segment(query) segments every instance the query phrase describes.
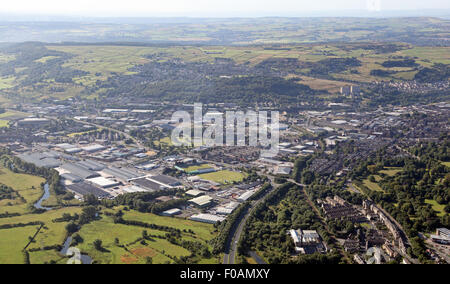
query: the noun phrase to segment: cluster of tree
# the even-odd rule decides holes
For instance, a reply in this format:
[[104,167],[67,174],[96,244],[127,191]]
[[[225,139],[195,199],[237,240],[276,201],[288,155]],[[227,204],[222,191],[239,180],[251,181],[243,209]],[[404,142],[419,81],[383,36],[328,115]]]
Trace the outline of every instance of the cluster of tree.
[[34,222],[22,223],[10,224],[6,224],[0,225],[0,229],[8,229],[22,227],[32,226],[36,225],[40,225],[40,226],[44,225],[44,223],[39,221],[32,221]]
[[352,68],[361,66],[362,65],[361,61],[356,58],[328,58],[315,62],[307,62],[303,63],[303,68],[308,68],[310,75],[327,76],[333,73],[340,73],[348,70]]
[[434,64],[432,68],[428,68],[428,67],[422,69],[415,75],[414,79],[420,82],[426,83],[430,83],[442,81],[448,81],[450,77],[450,64]]
[[[442,164],[442,160],[448,159],[448,139],[439,142],[419,144],[408,150],[421,160],[405,156],[393,158],[378,154],[377,156],[361,163],[359,167],[354,170],[352,176],[361,189],[374,201],[379,204],[394,218],[401,224],[411,241],[410,253],[425,262],[427,258],[425,248],[421,240],[417,237],[420,232],[432,232],[439,227],[450,227],[450,218],[449,213],[450,193],[449,189],[450,179],[450,169]],[[377,182],[384,191],[373,191],[362,185],[361,180],[372,174],[377,173],[382,169],[391,166],[401,167],[401,171],[393,176],[381,175],[382,179]],[[436,201],[440,205],[446,205],[445,210],[438,216],[432,206],[425,201]]]
[[[63,52],[47,49],[43,43],[29,42],[10,46],[3,51],[14,56],[14,59],[0,66],[0,73],[4,76],[21,76],[23,79],[19,81],[22,86],[28,86],[33,84],[46,82],[48,80],[53,80],[58,83],[73,83],[73,78],[84,76],[88,74],[87,72],[73,69],[67,67],[63,67],[64,62],[74,56]],[[47,60],[38,60],[43,58]]]
[[122,224],[130,226],[134,226],[146,228],[155,230],[164,231],[170,233],[172,236],[179,237],[181,236],[181,230],[171,227],[167,226],[163,226],[155,224],[151,224],[139,221],[132,220],[128,220],[122,219],[124,218],[120,216],[116,216],[114,219],[114,223],[118,224]]
[[401,60],[389,60],[382,63],[381,65],[386,68],[401,67],[415,67],[419,66],[415,61],[414,59],[405,59]]
[[113,200],[102,200],[101,203],[104,207],[111,208],[117,206],[126,206],[137,211],[145,213],[154,213],[156,214],[171,208],[184,205],[186,201],[185,199],[178,199],[172,200],[165,202],[159,202],[155,199],[161,196],[166,196],[175,195],[181,192],[176,189],[168,189],[168,190],[152,192],[138,193],[130,193],[121,195],[117,197]]
[[291,183],[287,183],[276,189],[268,195],[264,202],[259,204],[252,212],[246,224],[245,230],[238,247],[240,254],[245,254],[249,251],[254,250],[262,253],[271,264],[282,263],[294,263],[300,259],[295,260],[290,257],[294,250],[294,245],[292,240],[287,233],[289,229],[306,229],[317,230],[321,236],[328,243],[330,239],[319,219],[309,205],[303,193],[298,187]]
[[12,188],[2,184],[0,184],[0,200],[6,199],[11,200],[12,200],[16,198],[20,196],[12,189]]

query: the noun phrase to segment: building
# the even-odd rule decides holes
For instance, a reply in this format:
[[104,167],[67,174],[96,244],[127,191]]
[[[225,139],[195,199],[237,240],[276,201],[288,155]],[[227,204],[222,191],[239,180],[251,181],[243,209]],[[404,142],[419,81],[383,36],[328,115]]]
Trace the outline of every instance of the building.
[[159,175],[155,176],[147,177],[148,179],[152,181],[160,184],[164,186],[169,188],[176,187],[182,185],[180,181],[172,177],[164,175]]
[[81,166],[89,170],[96,171],[100,171],[107,167],[103,164],[90,160],[84,160],[86,161],[81,161],[76,164],[80,166]]
[[135,185],[146,189],[150,191],[158,191],[167,189],[168,188],[158,183],[152,181],[146,178],[138,178],[136,179],[129,180],[131,181],[129,182]]
[[189,219],[194,221],[212,224],[216,224],[216,223],[224,221],[225,219],[224,217],[216,216],[218,215],[206,214],[199,214],[197,215],[191,216]]
[[355,95],[359,95],[361,92],[361,90],[359,86],[356,86],[352,85],[351,88],[351,94]]
[[72,192],[76,195],[82,197],[89,194],[92,194],[98,198],[102,199],[106,198],[110,198],[112,197],[109,193],[98,188],[94,186],[84,182],[73,184],[67,186],[67,189]]
[[446,228],[438,228],[436,231],[436,235],[449,239],[450,239],[450,230]]
[[92,153],[104,150],[106,149],[106,147],[102,145],[98,144],[92,144],[94,145],[87,146],[82,148],[82,150],[88,153]]
[[137,173],[129,169],[124,168],[120,168],[110,167],[102,170],[103,175],[114,178],[120,180],[124,182],[127,182],[132,179],[138,178],[140,175]]
[[161,213],[162,216],[173,217],[173,216],[181,214],[183,212],[179,209],[177,208],[173,208],[175,209],[172,209],[165,211]]
[[127,193],[144,192],[148,192],[148,190],[141,187],[132,185],[133,186],[129,186],[122,188],[123,191]]
[[98,177],[86,180],[102,188],[109,188],[114,187],[120,185],[120,182],[115,181],[113,180],[102,177]]
[[50,124],[50,120],[45,118],[24,118],[26,119],[19,120],[17,123],[19,127],[39,127],[46,126]]
[[248,191],[239,196],[237,199],[239,202],[245,202],[252,197],[255,193],[255,191],[253,190],[249,191]]
[[219,207],[216,209],[216,213],[220,215],[229,215],[234,212],[234,211],[239,205],[239,203],[237,202],[231,202],[229,203]]
[[62,174],[61,177],[67,181],[72,182],[70,183],[75,183],[82,182],[83,180],[82,178],[72,174],[68,173],[66,174]]
[[319,234],[314,230],[295,230],[291,229],[289,233],[294,243],[295,247],[295,251],[304,254],[312,254],[316,252],[324,252],[325,250],[321,241]]
[[32,153],[30,154],[24,154],[18,155],[18,157],[28,163],[32,163],[38,167],[53,168],[59,167],[61,164],[61,162],[51,155],[46,153]]
[[186,194],[193,197],[197,197],[204,194],[204,192],[199,190],[190,190],[186,192]]
[[349,86],[343,86],[342,88],[341,86],[340,93],[343,95],[350,95],[351,93],[351,87]]
[[60,169],[62,169],[65,171],[74,175],[82,178],[83,179],[88,179],[97,177],[101,176],[99,174],[93,171],[87,169],[83,167],[79,166],[75,164],[69,163],[67,163],[60,166]]
[[203,196],[202,196],[189,200],[190,203],[198,207],[203,208],[210,206],[212,204],[213,200],[210,196],[205,195]]

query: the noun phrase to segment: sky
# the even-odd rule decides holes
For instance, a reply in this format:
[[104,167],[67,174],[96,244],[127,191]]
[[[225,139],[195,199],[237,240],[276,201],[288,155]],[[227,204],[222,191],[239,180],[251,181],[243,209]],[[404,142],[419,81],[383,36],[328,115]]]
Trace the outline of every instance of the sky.
[[212,17],[223,16],[277,16],[303,14],[316,11],[334,11],[355,10],[380,11],[403,10],[445,10],[450,9],[450,0],[445,0],[7,0],[0,4],[0,13],[44,15],[89,16],[110,17],[151,16],[208,16]]

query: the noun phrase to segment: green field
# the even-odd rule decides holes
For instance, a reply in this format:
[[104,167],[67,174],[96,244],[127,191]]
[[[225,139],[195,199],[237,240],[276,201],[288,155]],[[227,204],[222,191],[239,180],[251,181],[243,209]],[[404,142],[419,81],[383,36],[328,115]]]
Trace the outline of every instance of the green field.
[[14,86],[15,80],[17,78],[13,77],[0,77],[0,90],[5,89],[12,88]]
[[187,172],[191,172],[203,169],[213,168],[215,166],[208,164],[200,164],[202,165],[198,165],[190,166],[183,169]]
[[36,231],[38,226],[29,226],[25,227],[8,229],[0,229],[0,264],[24,264],[24,257],[22,251],[29,242],[29,237],[33,236]]
[[[154,263],[173,263],[173,257],[189,256],[191,253],[182,247],[170,243],[165,239],[155,238],[142,244],[139,240],[142,236],[142,231],[146,230],[149,235],[154,235],[164,237],[166,232],[157,230],[147,229],[136,226],[131,226],[120,224],[114,224],[111,217],[103,216],[101,220],[95,221],[82,227],[79,233],[84,240],[78,247],[99,263],[129,264],[134,263],[145,263],[147,257],[151,257]],[[134,211],[126,211],[123,217],[126,220],[131,220],[175,228],[182,230],[193,230],[195,234],[183,233],[183,240],[197,241],[206,244],[206,242],[214,237],[212,225],[204,224],[181,219],[163,217],[151,214],[141,213]],[[100,239],[103,243],[104,251],[99,251],[94,248],[93,243],[95,239]],[[121,247],[114,243],[117,237],[119,240],[119,244],[125,247]],[[205,261],[218,262],[214,259],[206,259]]]
[[442,164],[446,166],[446,167],[450,167],[450,162],[442,162]]
[[45,179],[38,177],[25,174],[18,174],[11,171],[0,166],[0,183],[8,186],[12,188],[16,191],[25,199],[25,203],[17,198],[14,200],[0,200],[0,213],[6,213],[4,212],[14,213],[18,213],[22,214],[28,212],[28,206],[34,203],[39,200],[43,193],[43,191],[41,187],[41,183],[45,182]]
[[427,204],[431,205],[433,210],[436,211],[438,216],[444,216],[446,213],[444,209],[445,207],[445,205],[438,204],[435,200],[426,199],[425,202]]
[[224,171],[220,171],[211,173],[202,174],[198,175],[200,178],[223,184],[229,184],[235,182],[242,182],[243,180],[246,176],[246,174],[227,170],[222,170]]
[[380,184],[376,183],[382,178],[379,176],[375,176],[376,182],[373,182],[368,179],[363,180],[363,184],[370,189],[370,190],[383,192],[383,189],[378,185]]
[[77,207],[69,207],[50,211],[40,214],[25,214],[20,216],[5,218],[0,218],[0,225],[11,224],[17,224],[21,223],[25,224],[38,221],[45,224],[44,228],[40,231],[36,238],[35,242],[31,244],[29,248],[41,248],[47,246],[58,245],[62,245],[64,241],[66,234],[65,226],[67,225],[67,222],[53,222],[53,220],[61,217],[65,213],[74,214],[76,213],[81,214],[81,208]]
[[402,171],[402,168],[396,167],[388,167],[384,170],[381,170],[380,173],[386,174],[388,176],[393,176]]

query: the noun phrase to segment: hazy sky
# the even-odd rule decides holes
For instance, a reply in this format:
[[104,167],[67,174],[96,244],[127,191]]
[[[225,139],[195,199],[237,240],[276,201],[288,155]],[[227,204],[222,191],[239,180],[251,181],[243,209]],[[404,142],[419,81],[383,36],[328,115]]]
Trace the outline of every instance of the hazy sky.
[[43,14],[51,15],[53,14],[87,16],[203,16],[231,16],[235,14],[240,16],[244,15],[255,16],[270,16],[287,14],[303,13],[311,11],[361,10],[413,10],[436,9],[450,9],[450,0],[445,0],[3,0],[0,6],[0,13]]

